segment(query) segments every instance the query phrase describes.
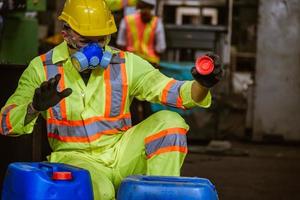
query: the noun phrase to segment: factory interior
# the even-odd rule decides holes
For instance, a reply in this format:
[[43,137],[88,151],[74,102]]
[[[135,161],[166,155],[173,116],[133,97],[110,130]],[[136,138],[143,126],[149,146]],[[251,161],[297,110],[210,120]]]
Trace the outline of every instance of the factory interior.
[[[154,113],[163,110],[171,111],[180,115],[190,127],[186,135],[188,151],[182,166],[180,175],[184,177],[196,177],[208,179],[215,187],[219,200],[293,200],[300,199],[300,120],[300,79],[296,77],[300,74],[300,1],[295,0],[155,0],[152,12],[161,22],[164,31],[165,47],[159,54],[159,61],[147,60],[165,76],[182,81],[195,79],[191,72],[197,58],[212,52],[220,57],[223,74],[218,83],[209,89],[211,96],[211,104],[208,108],[196,106],[190,109],[182,109],[155,103],[149,103],[134,99],[130,108],[133,125],[139,124]],[[64,41],[62,29],[65,25],[58,18],[64,8],[65,3],[80,0],[0,0],[0,106],[1,110],[0,125],[0,146],[1,152],[0,161],[0,184],[2,192],[8,165],[15,162],[44,162],[52,151],[47,136],[47,129],[45,117],[38,114],[32,133],[15,136],[13,132],[5,133],[6,126],[11,126],[7,109],[7,102],[18,86],[21,75],[34,58],[49,51]],[[128,51],[120,42],[120,34],[122,30],[122,22],[125,17],[139,11],[137,0],[123,0],[123,4],[117,5],[119,0],[106,0],[118,30],[110,35],[109,46]],[[146,38],[151,41],[150,29]],[[155,48],[164,44],[154,44]],[[145,0],[146,4],[150,2],[153,0]],[[124,24],[131,26],[127,20]],[[122,38],[128,39],[128,35]]]

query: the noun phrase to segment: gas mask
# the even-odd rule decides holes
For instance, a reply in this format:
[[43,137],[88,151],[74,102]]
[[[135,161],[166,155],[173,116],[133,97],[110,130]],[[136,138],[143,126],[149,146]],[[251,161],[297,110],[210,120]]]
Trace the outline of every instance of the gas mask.
[[106,51],[97,43],[92,42],[81,48],[71,56],[71,60],[75,68],[80,72],[81,72],[88,69],[94,69],[99,67],[105,69],[109,65],[112,58],[112,54],[110,52]]

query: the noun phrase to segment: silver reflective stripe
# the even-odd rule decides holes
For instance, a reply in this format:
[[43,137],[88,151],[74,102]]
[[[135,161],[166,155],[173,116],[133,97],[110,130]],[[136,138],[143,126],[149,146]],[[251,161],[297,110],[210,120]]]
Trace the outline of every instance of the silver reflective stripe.
[[122,86],[123,82],[122,77],[122,73],[121,64],[112,64],[110,67],[110,74],[111,92],[111,105],[110,116],[112,117],[117,116],[121,114],[120,112],[122,101],[122,99],[123,95],[124,95]]
[[152,154],[161,148],[165,147],[178,146],[183,147],[187,147],[187,143],[186,136],[185,134],[179,134],[173,133],[175,134],[167,135],[165,136],[157,139],[146,144],[146,155],[148,156]]
[[110,64],[118,64],[125,63],[125,58],[122,58],[118,55],[120,54],[113,54]]
[[60,125],[48,123],[47,125],[48,133],[59,134],[60,137],[90,137],[96,134],[100,133],[104,131],[112,130],[116,129],[117,130],[122,130],[122,128],[131,126],[131,118],[123,118],[115,121],[103,120],[91,123],[92,124],[82,124],[82,126],[74,126]]
[[9,128],[7,123],[6,123],[9,112],[15,107],[17,106],[15,105],[11,105],[6,108],[5,109],[2,115],[2,119],[1,123],[3,134],[4,135],[8,135],[9,133]]
[[180,87],[183,85],[184,81],[176,81],[170,88],[169,92],[168,90],[167,99],[167,105],[176,107],[177,105],[177,100],[180,96]]
[[[47,80],[48,80],[54,77],[58,74],[58,66],[54,64],[53,64],[52,60],[53,50],[50,50],[50,51],[46,53],[46,61],[44,63],[45,68],[46,66],[47,76]],[[58,104],[57,104],[51,108],[53,112],[54,117],[61,120],[62,118],[60,106],[59,102]],[[60,91],[62,90],[62,87],[61,89],[58,83],[57,90]]]

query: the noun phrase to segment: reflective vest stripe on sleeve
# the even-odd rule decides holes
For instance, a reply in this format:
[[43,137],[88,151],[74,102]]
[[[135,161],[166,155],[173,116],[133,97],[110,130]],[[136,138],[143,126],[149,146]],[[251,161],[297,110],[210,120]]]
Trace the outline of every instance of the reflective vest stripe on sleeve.
[[182,99],[180,96],[180,89],[184,82],[185,81],[177,81],[173,79],[166,85],[163,91],[162,96],[161,103],[167,105],[175,107],[184,109],[183,105],[182,104]]
[[174,151],[178,151],[183,153],[187,153],[187,142],[186,137],[187,129],[179,128],[171,128],[159,132],[146,138],[145,137],[144,143],[145,141],[145,148],[146,154],[148,159],[155,155],[156,155],[167,152]]
[[[64,76],[64,70],[61,64],[53,64],[52,59],[53,52],[52,50],[43,55],[41,57],[43,63],[46,76],[46,80],[48,80],[54,77],[59,73],[60,75],[61,73],[61,78],[57,87],[57,91],[61,91],[65,89]],[[65,99],[63,99],[57,104],[51,108],[49,109],[50,115],[51,118],[62,119],[66,119],[66,110]]]
[[1,116],[0,120],[1,126],[0,133],[4,135],[9,135],[7,134],[11,133],[12,127],[10,121],[10,111],[17,106],[14,104],[7,106],[4,110]]

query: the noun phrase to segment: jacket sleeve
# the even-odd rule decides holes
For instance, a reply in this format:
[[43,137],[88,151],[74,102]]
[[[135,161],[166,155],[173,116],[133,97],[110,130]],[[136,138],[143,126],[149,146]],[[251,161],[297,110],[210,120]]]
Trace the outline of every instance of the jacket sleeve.
[[33,95],[36,88],[39,87],[42,81],[41,77],[46,75],[43,74],[43,69],[41,61],[39,57],[33,59],[29,65],[25,70],[19,80],[18,86],[14,93],[8,100],[5,105],[1,110],[0,121],[0,134],[7,135],[17,135],[28,134],[32,132],[34,125],[36,121],[37,117],[25,126],[24,121],[27,111],[28,104],[32,101]]
[[192,100],[191,93],[191,89],[193,81],[180,81],[170,78],[166,76],[161,73],[150,64],[146,61],[139,57],[131,53],[127,53],[127,57],[128,69],[131,76],[129,81],[130,87],[130,95],[140,100],[145,100],[154,103],[158,103],[166,105],[183,109],[188,109],[197,106],[205,107],[209,107],[211,103],[211,96],[210,91],[207,95],[201,102],[196,102]]

